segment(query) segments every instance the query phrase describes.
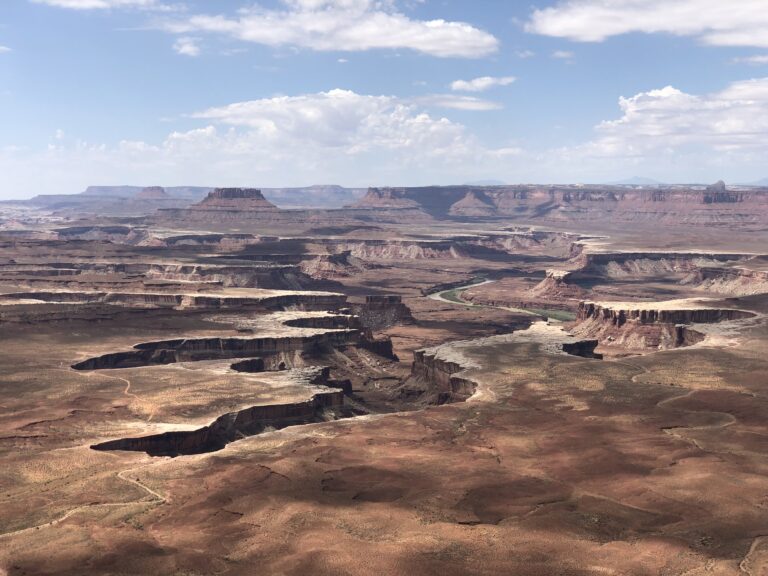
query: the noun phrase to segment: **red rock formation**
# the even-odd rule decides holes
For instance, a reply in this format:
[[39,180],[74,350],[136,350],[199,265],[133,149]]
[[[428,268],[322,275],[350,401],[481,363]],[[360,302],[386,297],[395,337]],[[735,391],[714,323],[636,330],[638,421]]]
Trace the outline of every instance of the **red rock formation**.
[[628,222],[681,223],[694,225],[736,223],[758,224],[768,219],[768,191],[764,189],[740,190],[729,190],[720,184],[706,189],[682,188],[636,188],[617,186],[589,186],[573,185],[553,186],[521,185],[517,186],[440,186],[414,188],[373,188],[352,207],[373,209],[382,207],[420,210],[436,218],[468,216],[519,217],[556,221],[575,221],[608,220]]
[[735,309],[709,308],[684,301],[670,301],[661,303],[604,303],[584,302],[580,304],[577,316],[577,324],[571,328],[575,334],[597,338],[602,346],[626,349],[632,351],[640,351],[654,349],[669,349],[689,345],[703,340],[705,335],[687,325],[695,323],[713,323],[754,317],[753,313]]
[[476,217],[483,217],[494,216],[497,210],[490,199],[483,192],[475,190],[469,190],[463,198],[451,206],[449,212],[451,216]]
[[273,204],[266,200],[260,190],[249,188],[216,188],[202,201],[189,208],[192,210],[221,210],[225,211],[229,210],[246,211],[275,211],[279,209]]
[[150,186],[152,187],[147,187],[142,190],[137,194],[136,193],[135,199],[142,200],[166,200],[171,199],[171,195],[167,194],[164,188],[160,186]]

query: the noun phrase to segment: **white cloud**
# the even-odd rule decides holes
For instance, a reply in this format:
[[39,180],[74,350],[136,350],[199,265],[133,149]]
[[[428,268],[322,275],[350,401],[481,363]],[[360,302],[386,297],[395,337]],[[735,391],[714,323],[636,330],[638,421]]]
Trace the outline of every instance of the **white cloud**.
[[703,95],[688,94],[670,86],[637,94],[628,98],[620,98],[619,103],[622,115],[619,119],[603,122],[596,127],[597,138],[580,148],[583,153],[600,157],[653,158],[683,158],[687,156],[705,157],[716,163],[729,160],[735,163],[745,163],[763,158],[768,150],[768,77],[732,83],[722,91]]
[[47,5],[66,9],[83,10],[130,8],[149,9],[165,11],[172,8],[160,3],[156,0],[30,0],[34,3]]
[[535,56],[535,52],[534,52],[530,50],[519,50],[514,52],[515,56],[521,59],[527,59]]
[[484,170],[489,163],[506,162],[519,152],[512,146],[499,150],[487,149],[461,124],[440,115],[428,113],[425,107],[435,105],[389,96],[364,95],[345,90],[332,90],[327,92],[260,99],[211,108],[192,114],[190,118],[202,121],[202,126],[189,130],[170,132],[161,142],[123,141],[113,146],[96,145],[75,140],[56,141],[45,151],[0,151],[0,172],[4,192],[14,197],[46,192],[75,192],[95,181],[133,181],[138,173],[144,179],[169,183],[191,182],[214,185],[243,184],[284,186],[319,181],[364,185],[375,183],[428,183],[438,181],[462,181],[473,174],[472,169]]
[[441,20],[415,20],[397,11],[393,0],[281,0],[284,9],[266,9],[259,6],[240,10],[237,16],[213,15],[194,15],[182,20],[167,22],[163,27],[171,33],[186,34],[203,32],[221,34],[243,41],[272,46],[290,46],[321,51],[361,51],[373,49],[408,49],[439,57],[458,57],[477,58],[496,52],[498,48],[498,40],[492,35],[467,23]]
[[574,58],[574,53],[571,51],[559,50],[555,50],[557,51],[552,52],[551,57],[557,59],[570,59]]
[[512,182],[610,181],[640,172],[665,181],[755,180],[764,176],[768,144],[768,78],[736,82],[710,94],[690,94],[669,86],[619,99],[617,117],[597,124],[593,138],[576,145],[554,149],[528,149],[513,141],[488,146],[460,123],[428,110],[446,103],[483,99],[448,94],[408,100],[392,96],[366,95],[344,90],[260,99],[200,110],[185,120],[201,122],[193,129],[172,131],[158,142],[123,141],[111,146],[82,142],[69,136],[41,150],[13,147],[0,148],[0,188],[6,196],[17,197],[38,193],[75,192],[94,182],[133,182],[139,174],[143,180],[174,184],[282,186],[335,181],[350,185],[388,184],[403,185],[462,182],[487,174]]
[[260,147],[273,148],[275,152],[290,158],[296,155],[296,146],[347,154],[355,154],[375,148],[391,150],[407,156],[430,156],[448,151],[461,142],[466,137],[464,127],[445,118],[433,118],[410,103],[391,96],[361,95],[351,91],[338,89],[330,91],[299,96],[284,96],[236,103],[195,113],[192,117],[239,128],[247,128],[247,139],[253,138]]
[[174,42],[173,47],[174,51],[181,55],[195,57],[201,54],[201,49],[197,43],[197,39],[190,37],[180,37]]
[[0,46],[0,54],[10,52],[12,51],[12,49],[8,47],[1,45]]
[[453,81],[450,86],[452,90],[457,91],[480,92],[485,91],[493,87],[500,86],[506,86],[512,84],[515,80],[513,76],[499,77],[483,76],[468,81],[460,80]]
[[768,11],[765,0],[594,0],[562,0],[553,7],[535,10],[525,27],[527,31],[550,36],[567,38],[578,41],[599,42],[609,37],[633,32],[660,33],[697,37],[707,44],[726,46],[745,46],[768,47]]
[[744,63],[754,65],[764,65],[768,64],[768,54],[760,54],[744,57],[734,58],[733,62],[740,63]]

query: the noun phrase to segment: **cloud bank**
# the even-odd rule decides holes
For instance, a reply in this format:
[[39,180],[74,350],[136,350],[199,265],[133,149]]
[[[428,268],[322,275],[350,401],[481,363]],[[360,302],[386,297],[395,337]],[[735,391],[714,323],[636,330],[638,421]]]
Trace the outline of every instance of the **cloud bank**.
[[721,46],[739,46],[768,47],[768,11],[764,0],[740,0],[736,1],[704,0],[569,0],[561,1],[553,7],[535,10],[526,26],[528,32],[586,42],[600,42],[610,37],[634,32],[659,33],[696,37],[706,44]]
[[289,46],[320,51],[362,51],[374,49],[408,49],[438,57],[478,58],[497,52],[499,42],[494,36],[467,23],[442,20],[415,20],[398,11],[392,1],[376,0],[283,0],[281,9],[266,9],[258,5],[239,10],[236,16],[199,14],[164,23],[163,28],[171,33],[182,34],[208,33],[222,35],[242,41],[276,47]]

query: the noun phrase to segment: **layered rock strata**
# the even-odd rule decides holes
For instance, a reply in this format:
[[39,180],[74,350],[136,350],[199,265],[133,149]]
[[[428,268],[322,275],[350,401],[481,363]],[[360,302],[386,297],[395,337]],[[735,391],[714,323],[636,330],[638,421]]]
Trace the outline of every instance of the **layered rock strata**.
[[421,211],[435,218],[500,217],[522,217],[555,221],[611,220],[615,221],[677,223],[693,225],[714,225],[740,223],[759,224],[768,213],[768,193],[763,189],[728,189],[724,185],[707,188],[679,187],[657,188],[642,188],[619,186],[590,186],[576,185],[562,186],[518,185],[514,186],[437,186],[414,188],[371,188],[365,196],[352,206],[356,208],[380,208]]
[[349,414],[344,411],[345,383],[329,379],[330,370],[326,368],[311,368],[297,371],[296,377],[304,380],[308,388],[327,387],[331,391],[316,391],[308,400],[301,402],[252,406],[224,414],[207,426],[189,431],[174,431],[142,437],[120,439],[92,445],[91,449],[103,451],[111,450],[142,451],[154,456],[177,456],[215,451],[240,438],[260,433],[267,429],[278,429],[291,426],[324,421]]
[[567,354],[584,358],[599,359],[603,356],[594,352],[598,344],[598,339],[575,339],[559,327],[550,325],[545,322],[536,322],[527,329],[513,333],[479,339],[453,342],[415,351],[411,371],[411,376],[402,394],[409,396],[420,396],[428,403],[442,404],[467,400],[478,392],[479,383],[472,376],[472,369],[481,368],[480,360],[471,352],[490,348],[504,344],[538,344],[543,351],[552,354]]
[[597,338],[603,346],[639,351],[672,349],[697,343],[704,339],[704,334],[691,326],[691,324],[708,324],[754,317],[753,313],[737,309],[708,307],[703,301],[689,300],[679,300],[654,303],[647,302],[625,303],[606,303],[582,302],[577,313],[577,324],[571,329],[577,334]]

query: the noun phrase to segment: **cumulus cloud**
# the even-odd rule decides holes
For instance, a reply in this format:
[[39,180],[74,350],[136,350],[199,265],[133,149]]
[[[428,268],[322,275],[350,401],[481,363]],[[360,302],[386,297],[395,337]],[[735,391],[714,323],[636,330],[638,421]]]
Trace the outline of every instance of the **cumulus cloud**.
[[437,104],[379,95],[368,95],[338,89],[320,93],[259,99],[210,108],[191,114],[188,119],[202,123],[194,129],[172,131],[159,142],[123,141],[111,146],[91,144],[75,140],[55,141],[44,151],[0,151],[0,174],[4,175],[4,190],[14,196],[43,192],[74,192],[94,181],[128,181],[140,174],[148,180],[174,183],[190,182],[219,185],[251,183],[255,185],[294,185],[316,181],[334,181],[357,185],[376,183],[423,183],[451,180],[462,181],[474,174],[473,169],[483,170],[517,155],[519,150],[511,146],[496,150],[486,148],[461,124],[427,110]]
[[768,150],[768,140],[764,137],[768,131],[768,77],[732,83],[722,91],[703,95],[689,94],[670,86],[641,93],[618,100],[622,115],[617,119],[603,122],[596,127],[597,137],[580,149],[587,154],[603,157],[639,157],[648,158],[668,156],[681,157],[691,154],[703,155],[721,160],[730,155],[733,161],[742,162],[764,157]]
[[697,37],[707,44],[725,46],[747,46],[768,47],[768,11],[764,0],[742,0],[727,2],[715,0],[561,0],[556,6],[535,10],[525,28],[529,32],[587,42],[599,42],[609,37],[633,32],[660,33]]
[[456,80],[451,83],[451,89],[455,91],[481,92],[497,86],[506,86],[511,84],[516,80],[513,76],[499,77],[484,76],[469,80]]
[[174,184],[285,186],[332,180],[350,185],[450,183],[471,180],[479,174],[491,174],[508,181],[604,181],[617,179],[629,173],[644,173],[665,181],[730,179],[755,180],[763,174],[768,147],[768,77],[732,83],[713,93],[693,94],[668,86],[620,98],[616,117],[597,124],[593,137],[576,145],[554,149],[525,149],[515,141],[485,144],[459,122],[434,112],[440,98],[483,100],[451,94],[409,99],[342,90],[258,99],[203,109],[188,116],[185,122],[199,122],[195,128],[172,131],[156,142],[124,141],[111,145],[86,143],[71,137],[53,139],[47,150],[8,147],[0,149],[0,172],[4,194],[15,197],[44,192],[75,192],[96,181],[133,181],[138,173],[148,180]]
[[258,5],[238,11],[236,16],[200,14],[165,23],[164,28],[173,33],[183,34],[204,33],[220,34],[243,41],[272,46],[290,46],[321,51],[361,51],[373,49],[408,49],[439,57],[456,57],[477,58],[496,52],[498,48],[498,40],[492,35],[467,23],[442,20],[415,20],[398,11],[393,0],[281,0],[282,9],[266,9]]
[[182,55],[194,57],[200,55],[201,51],[196,39],[191,37],[180,37],[174,42],[173,47],[174,51],[179,54]]
[[375,148],[390,150],[409,157],[439,156],[463,148],[463,142],[468,140],[464,127],[445,118],[434,118],[414,105],[391,96],[362,95],[348,90],[335,89],[327,92],[297,96],[283,96],[236,103],[195,113],[193,117],[240,128],[247,128],[247,138],[257,140],[262,147],[271,145],[274,152],[294,157],[296,147],[352,155]]

